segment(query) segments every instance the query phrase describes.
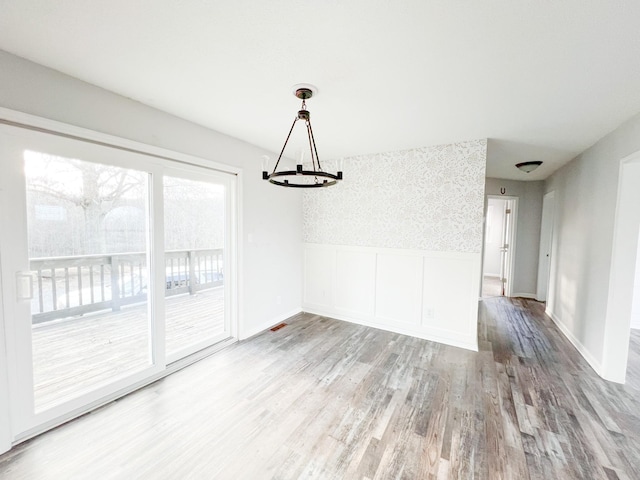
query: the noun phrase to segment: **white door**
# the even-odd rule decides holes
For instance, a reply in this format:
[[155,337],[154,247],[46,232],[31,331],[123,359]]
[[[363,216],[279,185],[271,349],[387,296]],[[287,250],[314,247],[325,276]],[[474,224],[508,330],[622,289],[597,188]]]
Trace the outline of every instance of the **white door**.
[[181,165],[137,153],[24,129],[0,125],[0,245],[2,256],[3,313],[8,350],[12,435],[17,438],[162,373],[168,364],[231,336],[229,277],[234,271],[231,236],[233,180],[227,175],[198,167]]
[[502,296],[507,295],[507,292],[511,292],[511,271],[512,233],[513,224],[512,224],[513,200],[506,200],[503,207],[503,220],[501,240],[500,251],[500,269],[501,291]]
[[515,237],[515,213],[518,201],[513,197],[489,197],[487,203],[483,265],[483,288],[482,295],[486,297],[511,295],[511,279],[513,272],[513,245]]
[[550,266],[552,251],[553,225],[554,221],[554,192],[548,192],[543,198],[540,238],[538,272],[536,300],[543,302],[547,301],[547,295],[550,271]]

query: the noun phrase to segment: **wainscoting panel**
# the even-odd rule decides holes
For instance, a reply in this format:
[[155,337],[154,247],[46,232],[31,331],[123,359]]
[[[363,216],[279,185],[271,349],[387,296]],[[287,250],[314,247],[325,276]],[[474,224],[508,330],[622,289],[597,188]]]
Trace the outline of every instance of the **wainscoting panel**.
[[325,305],[334,303],[333,290],[333,281],[336,259],[336,249],[318,247],[312,251],[304,250],[304,270],[306,277],[304,284],[304,294],[303,303],[311,305]]
[[[465,331],[471,333],[468,323],[470,318],[477,314],[478,282],[471,273],[472,269],[468,258],[452,256],[448,258],[444,257],[433,257],[425,256],[425,267],[423,299],[422,326],[432,332],[446,337],[463,335]],[[476,338],[467,338],[466,342],[472,342]]]
[[374,314],[375,298],[375,281],[376,255],[372,252],[366,252],[350,249],[336,251],[335,307],[344,314],[361,315],[370,315]]
[[478,297],[480,285],[480,254],[463,252],[437,252],[366,247],[342,246],[304,243],[304,289],[303,310],[309,312],[418,337],[477,351],[477,331]]
[[376,283],[376,304],[375,315],[377,320],[390,324],[419,326],[420,322],[422,295],[423,260],[421,256],[413,255],[403,255],[384,253],[377,253]]

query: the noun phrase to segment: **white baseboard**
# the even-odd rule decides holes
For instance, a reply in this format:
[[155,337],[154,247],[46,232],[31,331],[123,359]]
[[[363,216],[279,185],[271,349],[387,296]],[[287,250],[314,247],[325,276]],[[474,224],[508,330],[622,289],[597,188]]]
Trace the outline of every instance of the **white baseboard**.
[[473,338],[469,338],[461,340],[460,336],[456,331],[455,335],[457,338],[433,331],[426,331],[423,329],[418,330],[409,328],[405,328],[387,323],[379,323],[363,317],[353,316],[346,316],[319,306],[303,305],[303,310],[306,312],[356,324],[419,338],[426,340],[473,351],[478,351],[478,346],[477,337]]
[[302,308],[297,308],[286,313],[279,315],[268,320],[263,322],[259,325],[250,329],[244,330],[239,338],[241,340],[245,340],[266,330],[296,315],[302,312]]
[[603,374],[604,370],[601,364],[590,352],[558,318],[548,307],[545,312],[551,319],[558,328],[573,345],[599,376],[608,380]]
[[536,295],[537,294],[529,293],[512,293],[511,297],[517,297],[526,298],[530,299],[537,300]]

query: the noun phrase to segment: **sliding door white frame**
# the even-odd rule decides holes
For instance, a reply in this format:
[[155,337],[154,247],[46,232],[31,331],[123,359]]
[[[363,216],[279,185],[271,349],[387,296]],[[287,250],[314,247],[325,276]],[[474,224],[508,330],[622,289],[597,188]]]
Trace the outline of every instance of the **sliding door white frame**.
[[[241,265],[240,227],[242,223],[240,198],[242,186],[242,173],[240,169],[184,154],[120,138],[6,109],[0,107],[0,123],[100,146],[132,154],[141,158],[146,170],[152,172],[152,191],[162,187],[162,166],[197,167],[229,175],[234,179],[228,182],[229,190],[229,210],[233,213],[231,217],[228,259],[230,265],[234,266],[225,277],[225,282],[229,282],[229,298],[225,300],[225,308],[229,308],[231,336],[237,338],[240,315],[238,300],[240,295],[238,277]],[[162,377],[209,354],[220,346],[201,351],[165,367],[166,363],[160,352],[155,348],[154,356],[162,368],[156,368],[125,384],[112,386],[89,397],[84,398],[82,403],[68,404],[63,408],[49,410],[26,428],[16,429],[15,422],[4,420],[14,419],[17,412],[12,412],[10,407],[16,384],[15,365],[11,363],[15,357],[9,350],[9,338],[13,333],[6,330],[13,320],[6,316],[6,303],[14,300],[6,298],[7,284],[0,290],[0,385],[0,453],[9,449],[11,445],[33,436]],[[162,219],[162,206],[156,201],[152,201],[153,216],[157,219]],[[151,251],[154,263],[161,265],[162,249]],[[151,230],[156,243],[161,239],[162,230],[161,225]],[[6,203],[0,209],[10,208]],[[160,294],[158,286],[154,295]]]

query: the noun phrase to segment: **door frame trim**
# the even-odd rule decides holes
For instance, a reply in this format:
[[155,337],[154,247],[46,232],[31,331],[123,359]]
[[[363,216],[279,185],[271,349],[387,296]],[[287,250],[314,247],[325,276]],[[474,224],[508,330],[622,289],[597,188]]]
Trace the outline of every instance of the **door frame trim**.
[[0,124],[46,133],[66,138],[130,152],[175,162],[203,167],[225,173],[237,175],[243,173],[240,168],[187,154],[159,147],[72,125],[0,107]]

